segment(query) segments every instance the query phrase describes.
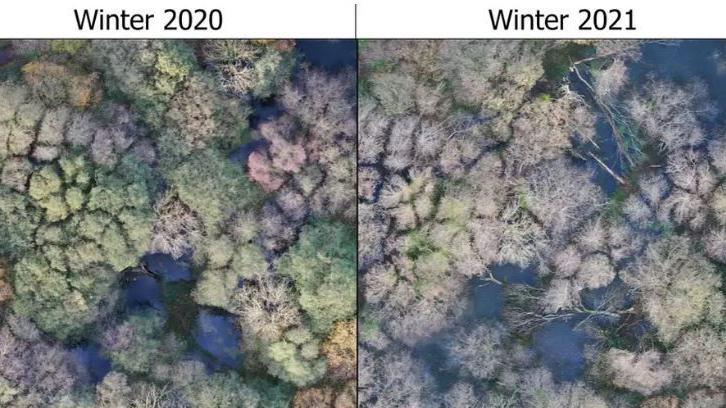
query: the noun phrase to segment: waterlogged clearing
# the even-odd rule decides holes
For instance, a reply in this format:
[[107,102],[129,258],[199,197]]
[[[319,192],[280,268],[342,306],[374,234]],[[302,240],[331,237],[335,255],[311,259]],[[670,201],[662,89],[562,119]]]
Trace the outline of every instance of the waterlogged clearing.
[[360,46],[359,124],[359,270],[363,295],[359,366],[363,374],[360,401],[362,407],[414,406],[443,408],[484,406],[591,407],[720,407],[726,404],[723,273],[726,256],[724,101],[724,41],[388,41],[364,41]]

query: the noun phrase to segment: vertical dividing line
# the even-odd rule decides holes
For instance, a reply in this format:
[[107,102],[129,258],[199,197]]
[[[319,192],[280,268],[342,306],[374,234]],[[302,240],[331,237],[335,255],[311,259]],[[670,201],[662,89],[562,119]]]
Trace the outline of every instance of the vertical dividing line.
[[359,406],[360,350],[360,338],[361,298],[361,277],[359,271],[359,247],[360,243],[359,236],[359,201],[358,197],[359,177],[359,132],[360,128],[359,119],[359,80],[360,69],[359,65],[360,59],[360,55],[359,42],[357,34],[357,2],[354,6],[354,32],[355,54],[355,122],[356,126],[355,133],[355,150],[354,154],[355,160],[355,172],[356,176],[355,183],[355,213],[356,253],[356,259],[355,263],[356,277],[356,360],[355,364],[356,370],[355,407]]

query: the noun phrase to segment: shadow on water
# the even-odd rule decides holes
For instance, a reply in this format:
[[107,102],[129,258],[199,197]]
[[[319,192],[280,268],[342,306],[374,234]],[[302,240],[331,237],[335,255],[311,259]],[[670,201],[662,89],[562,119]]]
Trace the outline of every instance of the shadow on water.
[[199,311],[199,306],[194,300],[192,296],[192,292],[195,286],[194,282],[181,281],[179,282],[172,282],[164,283],[163,288],[163,294],[164,302],[167,312],[167,328],[185,338],[187,338],[192,330],[195,318]]
[[626,309],[632,306],[634,302],[633,296],[620,278],[616,277],[614,281],[607,286],[595,289],[583,289],[580,293],[581,301],[584,307],[593,310],[601,310],[608,308],[615,310],[621,310]]
[[444,336],[437,336],[433,340],[416,345],[413,349],[413,357],[422,362],[433,378],[437,387],[440,392],[446,392],[452,385],[458,381],[459,377],[457,370],[450,368],[448,352],[442,344],[446,337]]
[[658,79],[664,79],[682,83],[698,78],[704,81],[708,87],[710,97],[718,104],[720,115],[719,121],[723,123],[726,110],[726,42],[719,40],[683,40],[671,45],[667,44],[652,43],[641,46],[642,56],[640,61],[634,64],[630,64],[630,83],[635,84],[643,84],[651,74]]
[[263,99],[253,98],[250,102],[250,107],[252,108],[252,112],[249,117],[249,125],[251,129],[257,129],[261,123],[273,120],[281,116],[286,111],[276,102],[274,98]]
[[230,160],[245,166],[251,153],[255,151],[256,149],[265,147],[269,143],[263,139],[256,139],[244,144],[240,146],[236,149],[230,154]]
[[581,377],[585,371],[586,363],[584,355],[584,347],[588,338],[583,330],[575,328],[577,322],[573,320],[567,322],[559,321],[549,323],[534,333],[534,348],[537,354],[544,364],[552,373],[555,380],[560,381],[574,381]]
[[86,381],[95,384],[99,383],[111,369],[111,361],[102,356],[98,346],[91,344],[84,344],[72,348],[70,352],[79,372],[80,377]]
[[532,286],[536,286],[539,281],[537,271],[537,265],[530,265],[524,268],[514,264],[505,263],[503,264],[497,264],[490,268],[492,275],[498,280],[505,283],[516,284],[524,284]]
[[346,68],[354,68],[356,65],[356,44],[355,40],[296,40],[296,49],[301,54],[303,61],[307,62],[314,67],[323,69],[329,72],[336,72]]
[[214,310],[199,306],[194,300],[192,294],[196,284],[188,259],[176,260],[166,254],[152,254],[144,257],[144,264],[147,274],[139,270],[129,271],[125,277],[124,293],[127,311],[150,307],[161,312],[166,319],[166,327],[170,331],[189,341],[188,357],[200,360],[211,370],[216,370],[239,367],[242,362],[242,354],[239,349],[240,335],[233,316],[221,310]]
[[0,50],[0,66],[3,66],[13,61],[15,57],[12,47],[8,46],[1,49]]
[[[623,159],[618,150],[618,145],[615,139],[612,128],[601,116],[597,121],[595,126],[597,147],[589,142],[582,142],[575,144],[575,148],[583,155],[591,153],[597,157],[614,172],[622,177],[625,173],[625,169],[623,163]],[[592,174],[591,180],[600,187],[607,197],[611,197],[617,192],[620,186],[615,178],[592,158],[587,157],[586,164],[587,168]]]
[[464,320],[471,321],[478,321],[482,319],[500,320],[502,309],[504,305],[504,291],[502,286],[492,282],[479,278],[473,278],[469,284],[470,286],[468,294],[471,301],[468,309],[464,316]]
[[124,286],[125,301],[126,308],[130,310],[149,307],[159,311],[164,311],[164,305],[162,299],[161,285],[154,277],[138,273],[130,273],[127,277],[127,282]]
[[192,279],[191,269],[189,257],[183,257],[177,261],[169,255],[160,253],[145,255],[142,261],[148,271],[164,280],[165,282],[188,281]]
[[198,346],[221,365],[231,368],[238,367],[242,361],[242,354],[239,347],[240,334],[232,316],[227,314],[213,312],[209,310],[201,310],[196,320],[193,332],[193,337]]

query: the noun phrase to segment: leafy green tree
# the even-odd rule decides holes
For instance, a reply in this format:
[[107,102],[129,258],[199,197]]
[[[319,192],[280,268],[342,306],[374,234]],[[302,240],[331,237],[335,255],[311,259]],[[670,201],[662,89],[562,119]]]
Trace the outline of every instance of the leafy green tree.
[[35,233],[32,242],[26,242],[22,257],[15,266],[14,282],[21,287],[13,307],[20,314],[32,318],[42,329],[63,340],[75,338],[100,315],[105,313],[113,303],[113,294],[117,273],[136,264],[150,243],[153,218],[150,201],[150,174],[143,164],[131,159],[123,159],[115,169],[94,168],[83,155],[62,158],[58,163],[44,165],[32,175],[28,192],[30,204],[44,212],[44,217],[31,227]]
[[[41,251],[33,255],[23,257],[14,267],[15,300],[12,305],[14,310],[20,315],[32,318],[42,330],[46,331],[61,339],[67,339],[78,336],[83,328],[95,320],[108,300],[115,276],[109,268],[100,266],[70,273],[61,269],[55,269]],[[75,287],[69,283],[76,281],[83,284]]]
[[348,319],[355,314],[356,284],[356,273],[355,268],[356,246],[355,234],[352,228],[338,222],[318,221],[303,228],[298,241],[280,261],[278,269],[280,273],[293,279],[299,294],[299,303],[311,320],[313,330],[320,333],[328,331],[336,321]]
[[197,303],[231,310],[232,308],[231,302],[235,292],[239,287],[239,282],[243,279],[251,279],[259,274],[266,273],[268,265],[261,252],[257,247],[249,244],[240,246],[235,250],[230,240],[225,238],[216,240],[207,248],[209,268],[204,270],[194,292],[194,297]]
[[170,100],[192,71],[196,61],[192,49],[183,41],[160,41],[144,40],[118,41],[96,40],[90,44],[94,65],[108,76],[105,84],[112,95],[125,95],[142,115],[145,121],[153,127],[160,128],[163,124],[164,113]]
[[29,246],[32,242],[36,225],[40,222],[41,212],[32,205],[27,197],[0,185],[0,254],[14,259],[20,256]]
[[131,315],[123,322],[105,331],[102,337],[102,342],[105,350],[115,367],[131,374],[147,374],[154,365],[169,361],[177,355],[181,346],[173,337],[163,337],[165,319],[154,311]]
[[181,200],[200,216],[208,235],[215,236],[220,227],[220,223],[226,220],[234,213],[245,209],[259,202],[260,198],[260,192],[247,178],[242,168],[233,164],[219,153],[210,149],[197,152],[169,173],[168,178]]
[[302,328],[296,328],[287,331],[284,340],[270,344],[264,351],[263,360],[267,365],[269,371],[272,375],[301,387],[309,385],[320,379],[326,371],[326,364],[325,359],[319,356],[319,344],[308,329]]

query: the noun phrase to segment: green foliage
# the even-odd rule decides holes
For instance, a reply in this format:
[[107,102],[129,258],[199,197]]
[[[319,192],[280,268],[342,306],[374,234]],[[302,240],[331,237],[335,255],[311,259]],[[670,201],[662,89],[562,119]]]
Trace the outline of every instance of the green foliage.
[[299,294],[299,303],[310,318],[313,329],[317,332],[327,332],[334,322],[347,319],[355,314],[356,282],[355,260],[356,256],[356,242],[354,230],[346,225],[334,222],[318,221],[303,228],[297,243],[281,260],[278,269],[279,273],[293,278]]
[[95,320],[104,304],[115,281],[115,274],[108,267],[98,266],[83,270],[67,272],[64,262],[64,255],[59,247],[49,246],[42,252],[24,257],[15,265],[14,274],[15,300],[12,307],[18,314],[31,317],[42,330],[49,332],[59,338],[64,340],[78,337],[86,326]]
[[256,376],[248,381],[248,385],[256,389],[260,397],[259,406],[267,408],[288,408],[291,402],[294,389],[290,384],[278,381],[274,382],[267,379]]
[[[97,389],[76,382],[73,372],[66,376],[67,388],[47,401],[29,399],[19,404],[67,407],[114,406],[185,406],[206,408],[289,407],[296,387],[312,384],[325,376],[326,364],[318,345],[333,323],[355,315],[355,230],[331,221],[304,228],[299,242],[281,264],[282,273],[295,280],[299,297],[293,296],[292,280],[273,275],[257,240],[260,233],[284,234],[254,218],[263,197],[259,188],[248,180],[244,167],[229,160],[228,152],[249,137],[247,97],[267,98],[282,91],[289,102],[312,108],[311,120],[336,147],[312,146],[321,162],[343,163],[339,151],[349,152],[340,132],[346,132],[333,111],[351,107],[331,104],[325,75],[313,76],[308,89],[287,87],[296,61],[293,41],[231,41],[235,55],[225,60],[206,61],[202,70],[196,56],[208,57],[202,43],[179,41],[31,40],[13,42],[13,49],[23,62],[15,83],[0,83],[0,262],[8,265],[7,284],[12,300],[2,305],[22,323],[2,321],[1,332],[23,333],[29,343],[44,338],[51,344],[98,341],[115,370]],[[184,344],[175,335],[190,336],[200,304],[233,310],[240,297],[242,279],[259,293],[249,314],[260,325],[279,326],[273,339],[254,336],[248,344],[258,353],[252,365],[265,364],[276,378],[255,372],[249,383],[239,372],[206,373],[202,364],[177,372],[179,379],[164,373],[190,362],[182,359]],[[178,253],[194,250],[198,280],[163,283],[164,314],[147,310],[119,315],[119,273],[139,265],[140,256],[152,250],[151,238],[160,231],[161,213],[153,210],[162,186],[192,220],[163,232],[187,242]],[[303,195],[295,193],[278,222],[288,229],[287,210],[299,212],[282,249],[287,246],[311,208],[311,194],[321,190],[321,183],[339,180],[342,186],[353,167],[346,162],[336,167],[321,165],[319,172],[302,183]],[[0,404],[18,405],[18,392],[26,394],[25,378],[8,381],[0,375]],[[341,189],[336,184],[317,205],[335,207]],[[120,399],[106,399],[102,391],[119,391]],[[33,370],[30,376],[48,377],[44,370]],[[304,321],[297,299],[310,318]],[[68,354],[57,352],[57,358],[70,361]],[[39,395],[50,392],[33,383]],[[120,103],[101,99],[105,95]]]
[[[32,175],[26,201],[18,195],[3,195],[3,215],[19,210],[24,201],[43,211],[44,215],[42,222],[35,214],[31,207],[7,235],[7,251],[19,255],[22,243],[22,257],[15,268],[14,279],[17,286],[15,308],[19,314],[32,318],[41,329],[63,340],[70,340],[82,334],[85,327],[102,314],[112,301],[116,273],[135,265],[148,246],[153,219],[147,182],[149,174],[142,164],[124,161],[114,170],[95,169],[83,156],[72,156],[41,168]],[[30,234],[36,230],[33,242]]]
[[114,367],[131,373],[142,374],[149,372],[153,364],[157,364],[164,359],[165,354],[168,358],[168,351],[164,342],[160,335],[163,331],[164,319],[156,313],[145,313],[130,316],[115,332],[111,332],[110,336],[115,336],[109,341],[119,343],[110,345],[108,353]]
[[53,52],[58,53],[62,53],[71,55],[75,55],[87,48],[89,44],[89,40],[54,40],[50,42],[50,47]]
[[271,374],[281,379],[292,383],[300,387],[308,386],[321,378],[327,369],[325,359],[319,357],[319,344],[306,329],[292,329],[286,333],[286,339],[269,345],[264,352],[263,358]]
[[242,245],[235,250],[228,239],[213,240],[212,246],[207,248],[210,269],[205,270],[198,281],[194,296],[198,304],[217,307],[230,310],[232,307],[230,303],[233,295],[241,279],[250,279],[257,275],[265,273],[267,269],[267,263],[262,253],[256,246],[248,244]]
[[228,266],[232,269],[241,277],[250,279],[267,269],[267,265],[262,253],[255,245],[246,243],[236,243],[227,235],[222,235],[217,238],[206,239],[201,242],[201,251],[205,256],[207,267],[213,269],[218,269]]
[[258,60],[254,67],[254,74],[255,82],[252,88],[252,94],[259,98],[265,98],[269,97],[290,77],[295,61],[291,54],[284,54],[268,51]]
[[208,265],[212,268],[219,268],[228,264],[232,256],[233,250],[233,242],[228,237],[223,235],[216,239],[210,241],[206,246],[207,259]]
[[213,269],[204,271],[201,277],[194,292],[194,299],[198,304],[228,309],[230,305],[230,299],[239,282],[239,276],[229,269]]
[[103,71],[108,77],[105,83],[111,94],[123,94],[129,99],[148,124],[157,129],[163,126],[163,118],[169,101],[194,68],[196,63],[193,51],[185,42],[179,41],[118,41],[96,40],[91,45],[95,66]]
[[12,402],[16,395],[22,391],[15,387],[8,381],[4,378],[0,376],[0,404],[8,404]]
[[196,153],[178,167],[170,172],[168,178],[181,200],[199,215],[209,235],[213,236],[220,226],[219,224],[236,212],[246,209],[258,203],[261,198],[261,194],[257,187],[248,180],[243,169],[223,157],[219,153],[212,150],[204,150]]
[[183,87],[173,97],[169,103],[164,122],[164,128],[158,138],[161,162],[162,167],[172,167],[194,151],[210,147],[217,147],[221,150],[228,150],[232,147],[240,144],[247,128],[247,109],[236,100],[221,94],[212,79],[201,73],[195,73],[186,80]]
[[419,230],[414,230],[407,235],[407,247],[406,256],[414,261],[423,256],[439,250],[438,249],[427,235],[423,232]]
[[42,215],[36,208],[32,206],[29,199],[25,196],[10,190],[6,187],[0,185],[0,255],[14,259],[20,257],[28,248],[32,241],[36,225],[40,222]]

